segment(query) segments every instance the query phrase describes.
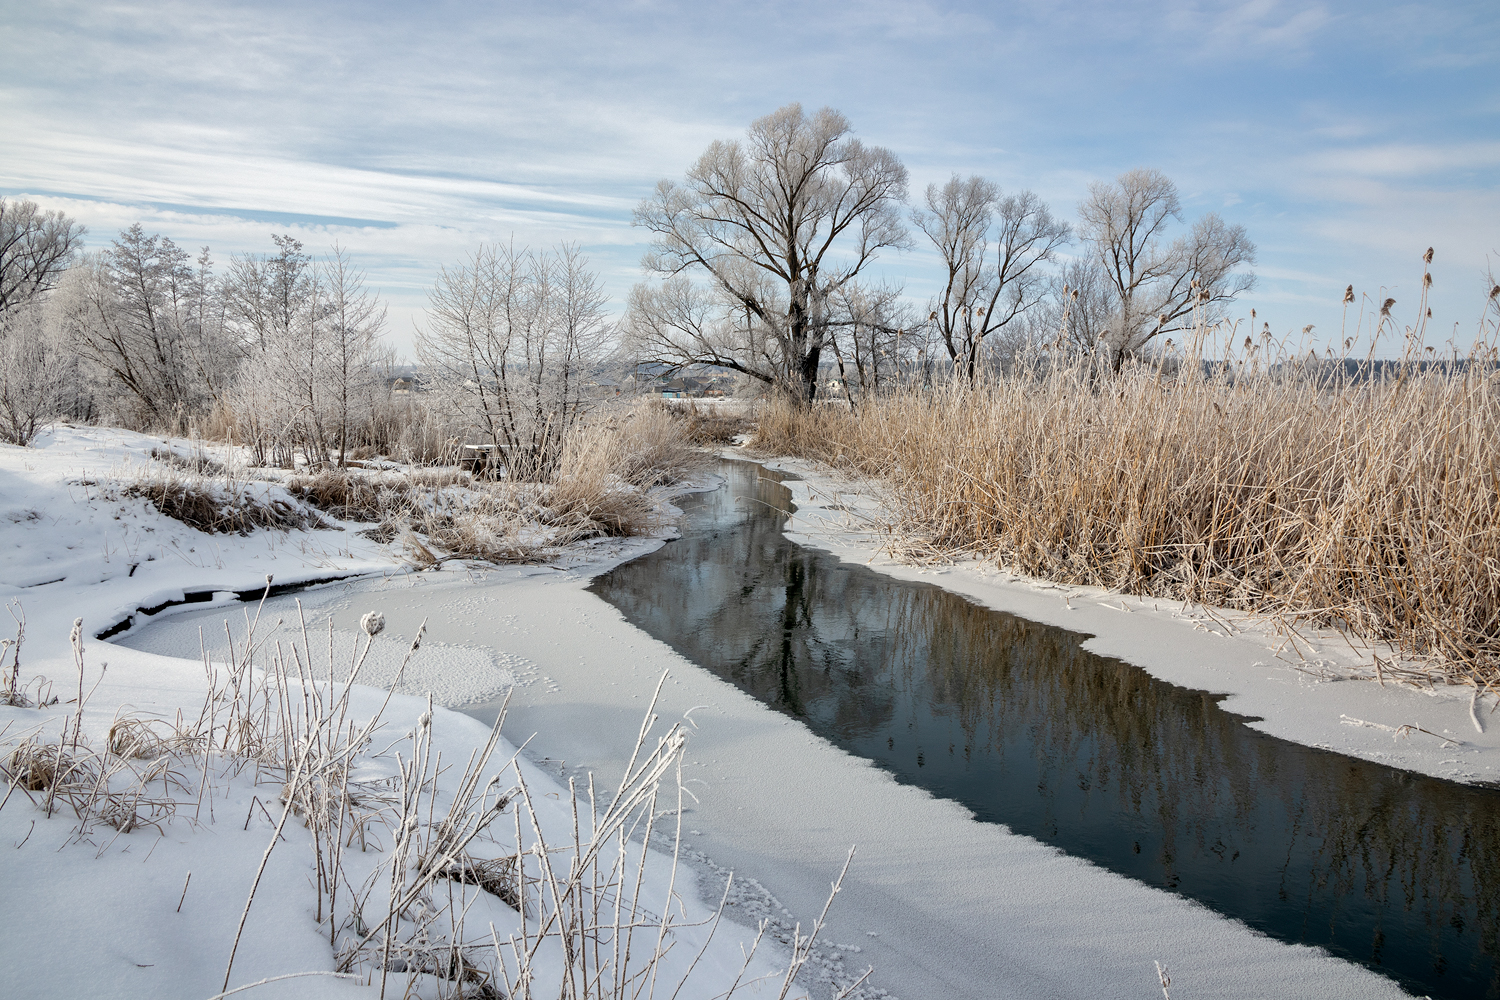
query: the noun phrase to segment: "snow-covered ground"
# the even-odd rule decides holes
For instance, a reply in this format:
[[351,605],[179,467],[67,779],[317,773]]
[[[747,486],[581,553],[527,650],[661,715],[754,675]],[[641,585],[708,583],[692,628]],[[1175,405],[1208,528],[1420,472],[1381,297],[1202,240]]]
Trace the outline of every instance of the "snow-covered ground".
[[[358,572],[368,576],[268,602],[263,634],[298,640],[297,599],[318,646],[349,649],[368,610],[384,614],[355,714],[367,714],[423,619],[428,637],[399,689],[455,706],[486,702],[515,682],[506,734],[528,742],[525,772],[538,798],[560,804],[568,797],[561,779],[619,775],[629,757],[643,710],[660,675],[670,673],[658,707],[664,720],[692,715],[684,837],[705,888],[726,868],[738,873],[728,912],[772,920],[773,936],[814,919],[851,844],[859,848],[808,978],[851,983],[868,964],[876,969],[861,995],[981,997],[1141,997],[1155,994],[1155,960],[1172,969],[1174,996],[1391,997],[1405,995],[1389,980],[1310,948],[1281,944],[1172,894],[1147,887],[987,823],[836,748],[639,632],[586,590],[592,575],[659,542],[609,541],[545,565],[405,573],[392,549],[339,530],[204,537],[136,501],[107,500],[104,489],[161,442],[113,431],[59,429],[38,449],[0,448],[0,557],[6,602],[19,599],[28,616],[21,679],[44,674],[66,702],[77,682],[66,634],[82,616],[87,685],[108,660],[103,683],[89,696],[82,727],[97,745],[119,710],[168,718],[200,711],[206,686],[198,648],[224,648],[247,628],[242,609],[192,605],[138,625],[113,645],[90,640],[95,632],[186,590],[250,590],[273,572],[278,583]],[[254,785],[254,769],[213,777],[203,815],[125,834],[97,826],[80,837],[71,814],[48,820],[15,796],[0,812],[0,846],[7,846],[6,911],[34,915],[0,944],[19,994],[210,997],[219,990],[233,930],[275,819],[276,790]],[[1011,579],[976,565],[921,569],[893,564],[855,512],[875,509],[872,497],[811,467],[782,463],[802,475],[793,537],[897,575],[919,577],[1021,615],[1098,635],[1089,648],[1135,662],[1168,680],[1232,694],[1231,711],[1263,716],[1266,731],[1446,777],[1485,778],[1496,760],[1487,706],[1458,693],[1322,679],[1358,668],[1359,658],[1316,636],[1317,668],[1271,652],[1282,636],[1220,615]],[[235,961],[234,984],[280,973],[333,969],[326,928],[313,923],[312,854],[295,824],[272,855]],[[486,738],[482,723],[438,710],[432,728],[453,761]],[[720,929],[695,997],[737,965],[744,931]],[[55,730],[73,706],[0,710],[1,741],[13,742],[44,716]],[[365,990],[359,984],[317,977],[257,988],[256,995],[319,996]],[[397,696],[385,712],[391,743],[418,726],[425,701]],[[710,908],[684,891],[685,920]],[[371,780],[389,773],[389,759],[369,759]],[[684,927],[681,955],[693,950],[694,929]],[[176,909],[187,870],[193,872],[180,913]]]
[[[332,530],[205,535],[122,493],[138,477],[162,471],[151,450],[188,445],[121,431],[62,427],[42,437],[31,450],[0,445],[0,598],[15,617],[0,614],[9,674],[23,617],[18,685],[33,707],[0,706],[0,756],[10,773],[0,814],[6,929],[0,940],[5,996],[208,997],[221,993],[232,951],[231,988],[273,977],[314,973],[255,987],[253,996],[378,996],[385,963],[388,995],[405,995],[415,960],[362,957],[345,979],[328,975],[393,893],[386,862],[402,828],[412,844],[410,879],[453,803],[463,765],[490,736],[486,725],[441,707],[427,715],[429,690],[441,701],[495,696],[515,681],[514,663],[501,654],[428,642],[414,654],[395,697],[385,694],[412,639],[303,633],[269,619],[260,625],[258,667],[281,655],[289,680],[267,685],[264,671],[235,680],[224,644],[206,665],[197,635],[167,656],[93,639],[95,634],[187,592],[217,592],[215,602],[189,606],[248,627],[243,605],[227,606],[232,591],[357,573],[374,582],[406,576],[398,549],[357,535],[352,524]],[[339,720],[324,732],[362,735],[345,753],[349,808],[333,838],[345,840],[337,906],[314,890],[327,875],[314,852],[315,832],[294,813],[279,833],[286,771],[263,765],[275,748],[226,752],[213,747],[242,740],[228,708],[241,688],[270,718],[311,719],[316,691],[327,704],[362,644],[370,654]],[[671,920],[656,978],[666,994],[690,972],[683,996],[720,995],[740,976],[753,935],[746,927],[710,921],[724,882],[699,888],[688,871],[675,875],[670,855],[648,853],[636,909],[648,926],[636,934],[632,969],[654,951],[663,914]],[[523,777],[530,792],[523,830],[518,799],[465,851],[477,861],[507,857],[545,837],[564,869],[574,841],[573,797],[547,770],[513,759],[516,747],[501,738],[481,776],[476,817]],[[482,952],[527,930],[516,910],[497,897],[451,879],[439,879],[409,903],[406,924],[433,941],[462,913],[464,937]],[[12,753],[23,744],[84,762],[57,798]],[[401,763],[425,752],[432,768],[409,827],[397,821]],[[158,737],[197,735],[135,754],[105,753],[122,719],[147,724]],[[770,977],[787,952],[767,940],[749,963],[747,996],[776,995]],[[565,960],[555,938],[539,950],[533,968],[540,993],[556,996]],[[657,542],[642,540],[572,547],[573,558],[621,557]],[[455,983],[427,975],[412,979],[419,996],[454,995]],[[273,482],[241,484],[265,499],[289,499]],[[464,567],[454,565],[426,579],[466,581]],[[336,926],[316,919],[325,904],[340,914]],[[80,675],[70,637],[75,621],[83,667]],[[526,856],[528,877],[539,878],[538,857]],[[308,667],[325,681],[298,681],[302,666]],[[632,739],[646,704],[637,701]],[[612,790],[619,773],[598,776]]]
[[[859,849],[816,958],[818,970],[836,982],[848,982],[869,965],[875,967],[864,996],[930,997],[1136,997],[1153,995],[1156,959],[1171,969],[1177,996],[1396,997],[1404,993],[1388,980],[1315,949],[1281,944],[1183,898],[1139,884],[995,825],[979,822],[963,807],[897,781],[888,773],[835,747],[637,630],[587,590],[597,565],[566,568],[506,567],[473,582],[433,574],[325,589],[308,612],[322,629],[330,619],[338,634],[353,634],[362,607],[380,607],[393,638],[410,637],[424,619],[433,638],[456,648],[503,650],[517,678],[507,724],[535,757],[561,777],[619,770],[631,752],[630,724],[660,673],[670,673],[660,701],[664,717],[692,716],[691,801],[684,815],[687,844],[703,871],[735,870],[743,887],[730,902],[754,917],[774,917],[785,930],[816,915],[849,846]],[[158,650],[191,643],[213,613],[192,610],[125,640]]]

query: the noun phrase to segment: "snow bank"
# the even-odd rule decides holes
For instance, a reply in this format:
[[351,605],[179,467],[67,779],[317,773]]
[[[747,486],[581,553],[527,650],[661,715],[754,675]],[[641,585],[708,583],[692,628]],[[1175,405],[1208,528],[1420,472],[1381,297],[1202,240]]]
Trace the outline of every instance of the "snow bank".
[[[21,619],[19,686],[33,707],[0,705],[0,755],[10,772],[0,819],[7,930],[0,940],[8,996],[209,997],[219,994],[233,949],[232,986],[301,973],[254,989],[257,997],[377,996],[381,975],[366,953],[345,978],[329,976],[364,926],[353,910],[378,914],[392,897],[385,863],[404,825],[388,826],[403,761],[426,752],[437,779],[419,784],[426,841],[453,800],[457,776],[490,734],[487,726],[413,696],[387,695],[411,640],[375,637],[359,679],[376,684],[349,688],[349,734],[379,716],[380,724],[348,756],[349,808],[349,847],[334,921],[318,920],[325,901],[313,888],[329,879],[316,861],[314,828],[292,816],[277,834],[287,773],[263,754],[215,749],[230,741],[229,694],[279,674],[233,674],[223,624],[166,645],[176,656],[102,642],[92,636],[136,614],[136,628],[197,609],[239,623],[235,660],[243,663],[250,620],[230,592],[334,576],[362,576],[361,613],[384,584],[407,576],[390,547],[343,530],[204,535],[118,489],[152,467],[151,450],[184,446],[125,431],[63,428],[44,436],[33,450],[0,445],[0,598],[16,617],[3,616],[9,673]],[[753,932],[726,924],[715,927],[693,876],[656,851],[637,853],[622,871],[643,865],[635,969],[658,947],[656,927],[668,917],[657,979],[673,986],[691,971],[683,996],[722,994],[740,977]],[[494,750],[486,803],[512,785],[528,787],[474,847],[474,857],[506,858],[545,839],[564,850],[547,856],[565,868],[574,837],[573,796],[548,773],[513,757],[515,747],[502,738]],[[309,719],[303,696],[330,698],[354,659],[356,629],[304,635],[295,600],[283,600],[279,624],[269,616],[256,631],[261,667],[280,656],[284,684],[261,688],[261,709]],[[533,668],[523,659],[437,641],[416,652],[397,689],[460,702],[494,696]],[[441,878],[420,905],[463,916],[464,937],[478,956],[535,925],[503,900],[462,881]],[[52,799],[46,781],[28,781],[14,750],[23,744],[101,764],[115,773]],[[157,735],[191,734],[138,759],[106,752],[113,728],[122,718],[149,725]],[[556,993],[566,964],[559,942],[549,940],[537,951],[536,986]],[[783,954],[765,943],[748,967],[746,996],[764,994]],[[612,541],[574,548],[575,558],[620,558],[659,541]],[[205,591],[216,599],[147,618],[137,610]],[[349,593],[342,587],[308,591],[300,599],[314,612]],[[412,996],[451,994],[455,984],[419,974]],[[410,966],[390,964],[387,996],[405,993]],[[523,858],[525,879],[541,879],[540,854]],[[77,618],[81,673],[68,639]],[[425,578],[466,580],[462,567]],[[530,804],[525,823],[511,822],[522,800]],[[253,884],[257,888],[242,930],[238,926]],[[316,682],[295,680],[305,664]],[[703,887],[716,902],[723,883]],[[441,935],[438,919],[423,934]]]
[[529,738],[527,756],[559,778],[618,772],[631,755],[634,723],[663,670],[670,673],[659,704],[662,717],[693,719],[686,784],[693,796],[683,815],[685,842],[706,877],[733,869],[739,889],[730,901],[745,923],[769,917],[773,934],[786,937],[815,918],[851,845],[858,849],[812,963],[808,985],[820,998],[831,994],[818,983],[851,984],[870,965],[875,972],[853,996],[919,998],[1143,997],[1157,992],[1154,960],[1171,968],[1175,994],[1222,997],[1404,997],[1395,983],[1315,948],[1282,944],[1181,897],[1142,885],[998,826],[977,821],[961,806],[895,780],[890,774],[843,751],[629,625],[618,611],[587,591],[597,563],[563,571],[501,566],[472,582],[428,574],[393,581],[347,602],[325,606],[337,629],[355,629],[361,600],[383,611],[391,635],[410,638],[424,619],[433,639],[459,648],[496,649],[535,667],[517,680],[506,726],[515,739]]
[[1187,688],[1228,695],[1221,705],[1227,711],[1252,718],[1250,726],[1277,737],[1437,777],[1464,782],[1500,782],[1500,698],[1453,686],[1422,686],[1378,680],[1376,662],[1401,663],[1398,651],[1357,641],[1338,632],[1299,626],[1293,635],[1274,622],[1236,612],[1076,586],[1064,586],[1008,573],[978,559],[923,566],[897,561],[887,552],[889,537],[880,532],[881,501],[873,484],[849,479],[802,460],[778,459],[764,465],[800,477],[786,484],[798,509],[786,528],[787,537],[898,578],[928,582],[995,609],[1092,636],[1083,648],[1137,665],[1159,678]]

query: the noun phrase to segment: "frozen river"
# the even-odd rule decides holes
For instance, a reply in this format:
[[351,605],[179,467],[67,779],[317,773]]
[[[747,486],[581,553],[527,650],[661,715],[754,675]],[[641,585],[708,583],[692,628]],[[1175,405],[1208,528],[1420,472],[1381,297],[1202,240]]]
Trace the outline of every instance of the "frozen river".
[[[569,775],[592,770],[606,781],[623,766],[645,703],[663,669],[671,672],[660,711],[695,719],[684,830],[707,883],[726,868],[756,883],[736,904],[812,921],[849,846],[860,849],[831,921],[823,962],[836,974],[875,965],[871,986],[902,997],[1151,996],[1159,959],[1185,996],[1403,996],[1394,979],[1433,997],[1483,997],[1495,989],[1500,792],[1411,774],[1263,735],[1221,709],[1214,697],[1155,680],[1138,668],[1082,650],[1084,636],[987,609],[928,584],[903,582],[788,542],[780,527],[787,494],[751,463],[726,464],[724,489],[688,501],[684,537],[596,576],[597,569],[503,568],[471,579],[448,572],[326,588],[302,595],[310,628],[351,633],[364,610],[381,609],[389,624],[368,680],[377,684],[423,617],[430,636],[408,685],[483,718],[502,691],[515,685],[507,735]],[[177,614],[131,632],[124,643],[187,657],[223,641],[222,608]],[[281,597],[266,613],[291,621],[294,598]]]

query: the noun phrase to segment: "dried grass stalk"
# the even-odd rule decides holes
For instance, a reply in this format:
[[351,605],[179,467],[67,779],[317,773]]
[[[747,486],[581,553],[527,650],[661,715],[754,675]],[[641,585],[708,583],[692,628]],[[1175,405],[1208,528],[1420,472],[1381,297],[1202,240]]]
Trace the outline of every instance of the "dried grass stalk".
[[977,554],[1034,577],[1224,607],[1341,629],[1427,659],[1436,677],[1485,685],[1500,683],[1500,376],[1492,364],[1449,371],[1403,367],[1390,378],[1360,381],[1317,379],[1286,367],[1204,379],[1186,365],[1177,377],[1142,368],[1099,380],[1074,367],[1021,373],[975,385],[908,391],[864,401],[857,415],[837,406],[806,409],[772,402],[762,414],[754,445],[764,452],[805,456],[878,480],[891,491],[893,530],[903,545],[928,554]]

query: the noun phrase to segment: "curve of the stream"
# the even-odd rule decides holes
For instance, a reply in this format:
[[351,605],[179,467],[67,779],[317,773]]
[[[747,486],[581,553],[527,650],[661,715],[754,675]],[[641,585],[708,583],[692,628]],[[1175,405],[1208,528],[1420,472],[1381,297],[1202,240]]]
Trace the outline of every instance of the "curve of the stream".
[[1138,667],[1085,651],[1085,636],[988,609],[934,586],[899,580],[790,542],[782,532],[791,494],[756,464],[725,462],[726,487],[685,500],[684,537],[599,577],[590,588],[638,627],[853,754],[867,758],[907,782],[961,803],[983,821],[998,823],[1125,875],[1194,899],[1280,940],[1316,945],[1390,975],[1414,991],[1437,998],[1500,998],[1500,791],[1427,777],[1267,736],[1219,707],[1219,697],[1157,680]]

